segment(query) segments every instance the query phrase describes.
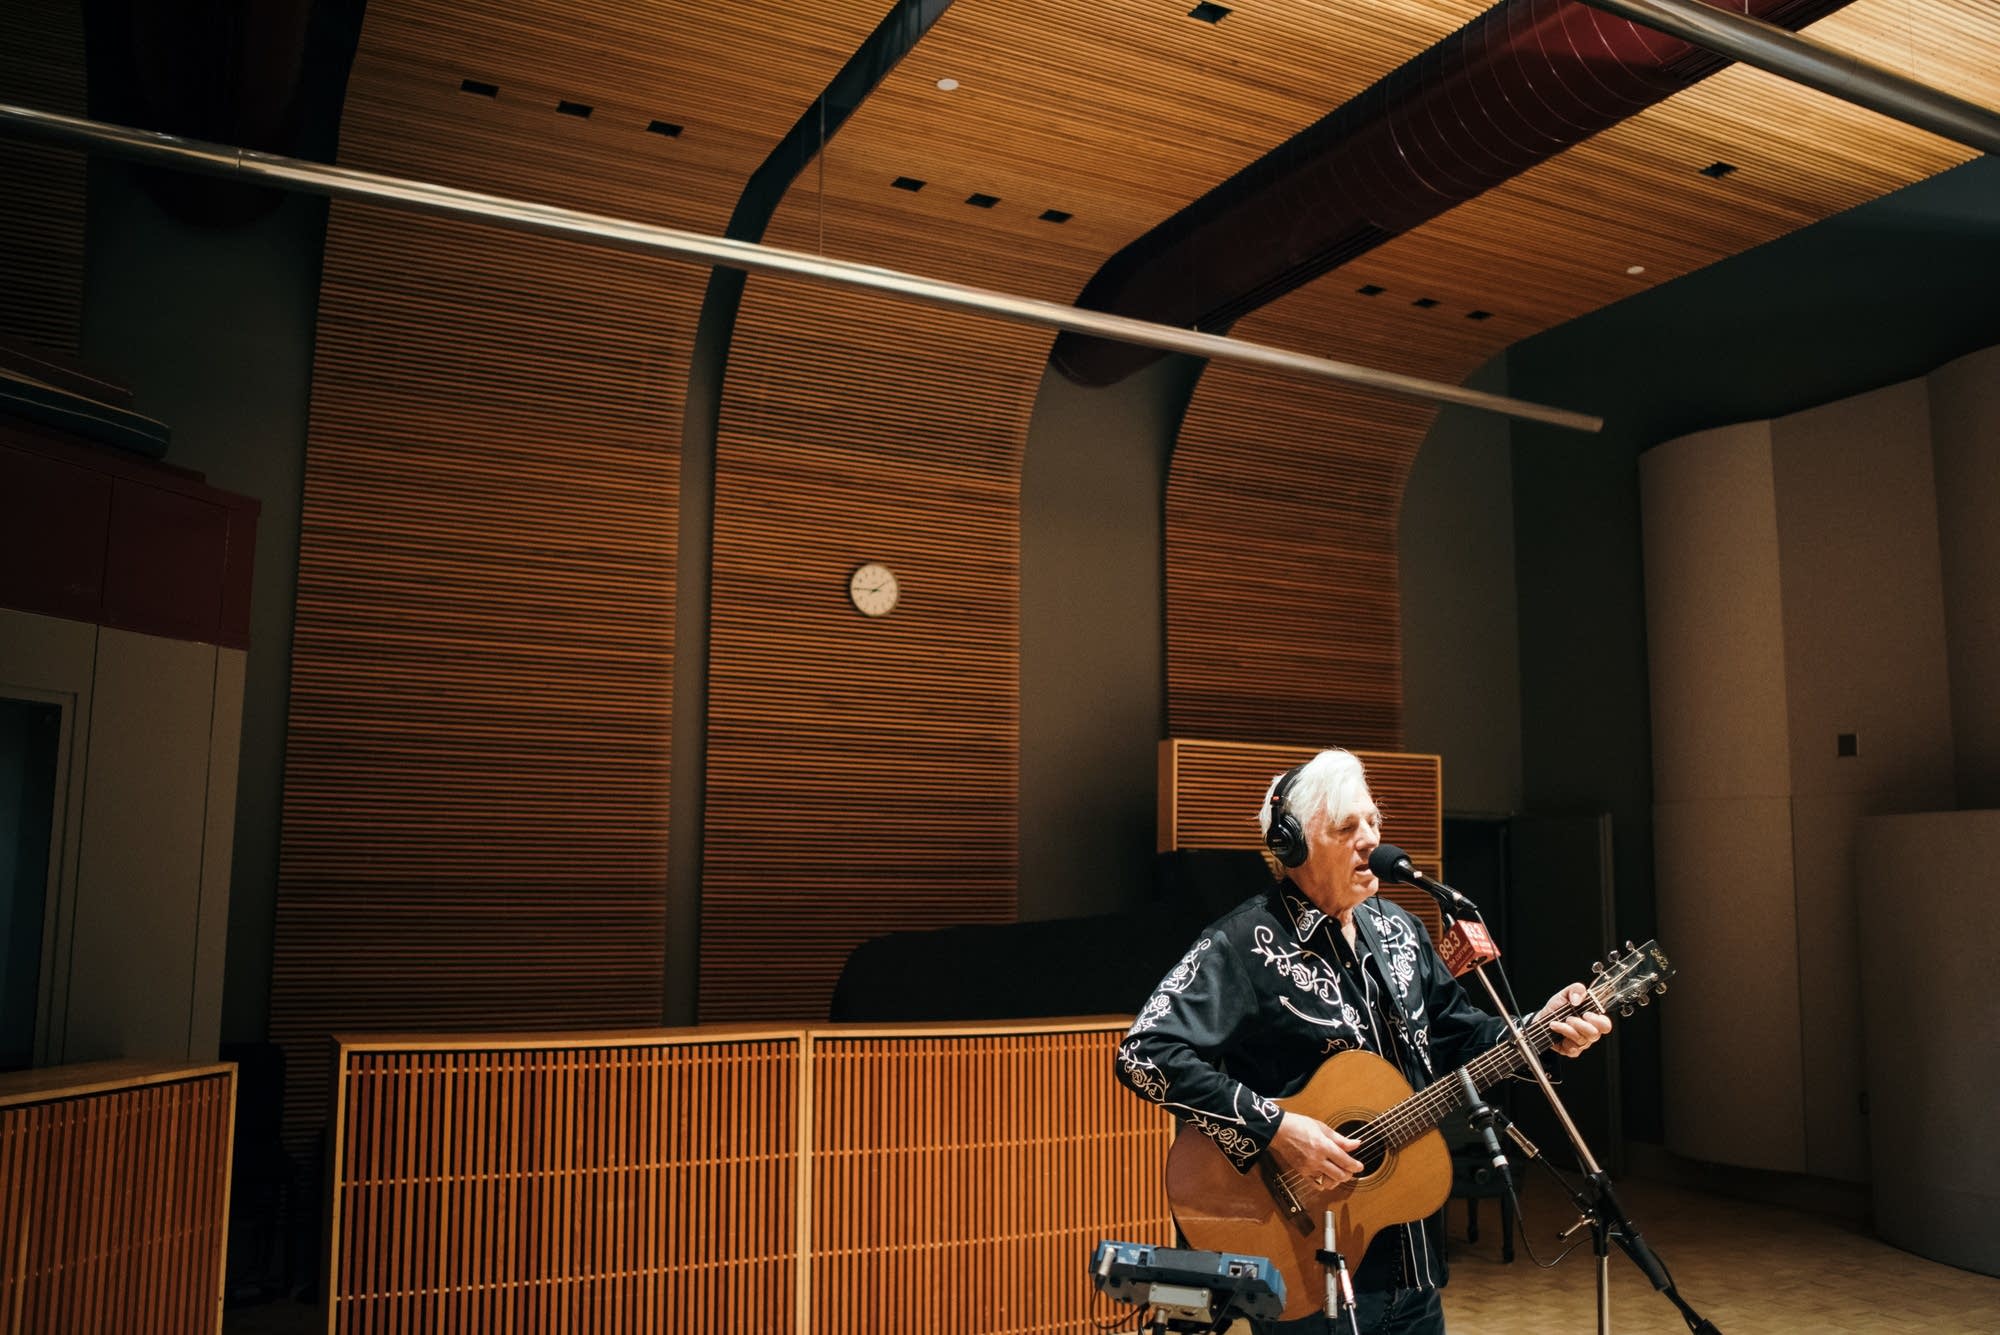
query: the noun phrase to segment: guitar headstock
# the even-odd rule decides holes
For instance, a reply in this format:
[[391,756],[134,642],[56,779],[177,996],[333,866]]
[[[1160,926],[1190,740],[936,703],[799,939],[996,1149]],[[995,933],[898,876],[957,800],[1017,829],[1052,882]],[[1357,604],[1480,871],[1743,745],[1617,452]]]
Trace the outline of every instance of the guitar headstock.
[[1635,948],[1628,940],[1622,951],[1615,949],[1608,953],[1606,960],[1592,965],[1593,980],[1588,989],[1597,1007],[1608,1013],[1613,1005],[1619,1006],[1621,1015],[1630,1016],[1635,1006],[1648,1005],[1652,995],[1666,993],[1667,981],[1677,972],[1655,939]]

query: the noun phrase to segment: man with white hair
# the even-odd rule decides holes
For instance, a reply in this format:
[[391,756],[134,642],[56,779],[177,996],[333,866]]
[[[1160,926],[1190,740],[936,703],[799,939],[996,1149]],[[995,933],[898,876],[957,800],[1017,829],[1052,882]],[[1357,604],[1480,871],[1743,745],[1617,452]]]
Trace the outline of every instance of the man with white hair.
[[[1367,863],[1381,840],[1382,821],[1357,758],[1345,750],[1329,750],[1273,780],[1258,816],[1282,879],[1211,924],[1148,1000],[1118,1051],[1117,1074],[1135,1092],[1169,1108],[1211,1139],[1241,1172],[1267,1154],[1286,1175],[1335,1186],[1362,1172],[1356,1142],[1318,1119],[1281,1109],[1275,1101],[1297,1092],[1329,1056],[1364,1049],[1388,1060],[1420,1089],[1493,1046],[1505,1033],[1503,1021],[1472,1005],[1413,916],[1376,894],[1381,885]],[[1435,1222],[1421,1220],[1381,1230],[1355,1268],[1356,1325],[1363,1335],[1441,1335],[1444,1328],[1439,1293],[1446,1274]],[[1549,1021],[1556,1053],[1575,1057],[1611,1029],[1608,1017],[1594,1011]],[[1257,1327],[1258,1332],[1309,1335],[1327,1330],[1323,1316]],[[1549,1016],[1588,999],[1580,982],[1558,991],[1541,1013]]]

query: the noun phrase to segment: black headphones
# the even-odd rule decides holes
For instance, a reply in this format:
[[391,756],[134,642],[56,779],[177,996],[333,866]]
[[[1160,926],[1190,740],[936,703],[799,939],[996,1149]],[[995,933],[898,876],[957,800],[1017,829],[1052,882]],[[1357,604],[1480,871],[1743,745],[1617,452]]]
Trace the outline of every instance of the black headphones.
[[1285,868],[1297,868],[1307,860],[1309,850],[1306,835],[1300,823],[1287,804],[1288,792],[1302,769],[1303,765],[1288,770],[1273,787],[1269,800],[1270,812],[1265,837],[1266,846]]

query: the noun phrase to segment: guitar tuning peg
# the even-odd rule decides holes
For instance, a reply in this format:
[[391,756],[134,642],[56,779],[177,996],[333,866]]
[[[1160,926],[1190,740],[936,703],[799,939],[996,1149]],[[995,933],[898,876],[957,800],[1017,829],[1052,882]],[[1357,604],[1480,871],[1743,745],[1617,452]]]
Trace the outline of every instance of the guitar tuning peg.
[[1637,948],[1629,939],[1624,942],[1624,948],[1626,952],[1632,952]]
[[1592,975],[1598,975],[1603,973],[1606,967],[1604,962],[1600,961],[1592,962],[1591,969]]
[[1625,1017],[1630,1017],[1634,1012],[1634,1007],[1629,1003],[1621,1006],[1621,1015]]
[[1667,992],[1668,986],[1666,982],[1662,981],[1655,985],[1655,993],[1663,995]]
[[1643,992],[1637,996],[1637,1003],[1641,1008],[1649,1005],[1651,999],[1651,995]]
[[1615,947],[1607,952],[1607,960],[1615,964],[1620,957],[1620,951]]

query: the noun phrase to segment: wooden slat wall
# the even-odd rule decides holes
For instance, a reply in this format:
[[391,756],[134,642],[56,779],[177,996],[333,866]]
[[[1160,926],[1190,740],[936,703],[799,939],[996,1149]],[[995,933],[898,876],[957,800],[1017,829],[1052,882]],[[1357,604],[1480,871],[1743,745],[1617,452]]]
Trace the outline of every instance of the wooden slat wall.
[[[1236,336],[1457,382],[1512,342],[1968,159],[1970,150],[1751,69],[1735,66],[1397,239],[1238,323]],[[1206,370],[1183,422],[1170,477],[1166,528],[1169,732],[1245,740],[1328,739],[1341,744],[1395,748],[1402,743],[1396,520],[1404,484],[1435,410],[1215,363]],[[2000,12],[1981,0],[1948,0],[1923,7],[1860,0],[1810,28],[1813,37],[1990,106],[2000,102]],[[1718,182],[1698,174],[1715,160],[1740,168]]]
[[[235,1091],[234,1066],[207,1067],[108,1082],[88,1077],[88,1066],[71,1068],[87,1093],[68,1093],[59,1085],[15,1097],[0,1079],[0,1317],[3,1335],[120,1335],[134,1331],[191,1332],[220,1330]],[[61,1076],[64,1067],[27,1073],[29,1077]]]
[[[1030,416],[1045,370],[1049,333],[867,296],[754,277],[737,318],[718,439],[700,999],[702,1019],[819,1018],[851,947],[879,932],[1012,917],[1016,874],[1018,691],[1018,477]],[[1439,36],[1479,11],[1479,0],[1437,0],[1392,23],[1329,24],[1319,6],[1281,3],[1217,26],[1112,0],[1068,6],[1059,25],[1030,0],[957,0],[791,188],[766,241],[1065,302],[1123,245],[1390,68],[1413,32]],[[847,572],[874,559],[899,572],[904,605],[872,622],[846,605]],[[926,182],[918,193],[891,187],[898,176]],[[975,192],[998,198],[990,209],[967,204]]]
[[331,1332],[653,1331],[775,1331],[794,1324],[797,1308],[801,1036],[774,1034],[708,1041],[579,1041],[576,1046],[451,1047],[441,1050],[342,1049],[328,1310]]
[[1100,1238],[1170,1245],[1174,1236],[1160,1177],[1172,1121],[1123,1090],[1109,1075],[1124,1020],[1115,1027],[1021,1033],[814,1034],[811,1331],[813,1335],[927,1335],[942,1331],[978,1331],[985,1335],[1083,1330],[1094,1313],[1087,1259]]
[[1092,1309],[1086,1259],[1098,1238],[1168,1243],[1172,1233],[1159,1176],[1172,1122],[1116,1085],[1110,1069],[1126,1018],[951,1027],[685,1030],[643,1035],[355,1039],[341,1047],[341,1111],[336,1127],[329,1326],[333,1332],[540,1330],[735,1332],[1050,1332],[1076,1330]]
[[[858,942],[888,929],[1012,919],[1016,878],[1018,466],[1029,401],[1022,371],[1047,355],[1047,335],[994,330],[982,358],[965,355],[964,318],[874,299],[793,288],[748,300],[734,343],[716,473],[700,991],[702,1019],[823,1018],[842,960]],[[902,603],[889,617],[863,618],[847,600],[848,573],[866,561],[882,561],[898,574]]]
[[[0,271],[0,334],[65,354],[78,351],[81,330],[86,159],[82,153],[0,137]],[[0,38],[0,100],[78,116],[86,113],[83,7],[60,0],[10,0]]]
[[[1256,816],[1272,777],[1311,758],[1321,747],[1173,738],[1159,744],[1159,849],[1265,849]],[[1383,839],[1404,849],[1418,868],[1441,876],[1443,863],[1441,759],[1435,755],[1357,750],[1373,796],[1384,817]],[[1415,914],[1436,939],[1443,924],[1438,906],[1426,893],[1409,887],[1385,886],[1381,893]]]
[[[302,523],[270,1031],[288,1049],[287,1130],[306,1146],[325,1118],[326,1035],[336,1028],[543,1028],[657,1023],[662,1011],[680,436],[692,344],[706,270],[474,225],[335,204],[325,256]],[[878,16],[874,3],[805,4],[681,15],[605,2],[540,6],[377,0],[369,6],[342,122],[342,164],[719,233],[747,179]],[[678,137],[647,131],[651,120],[682,126]],[[592,108],[589,117],[558,112],[560,99]]]

